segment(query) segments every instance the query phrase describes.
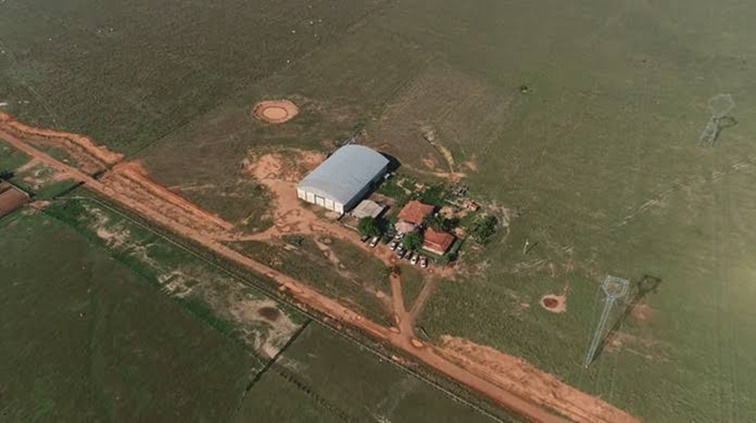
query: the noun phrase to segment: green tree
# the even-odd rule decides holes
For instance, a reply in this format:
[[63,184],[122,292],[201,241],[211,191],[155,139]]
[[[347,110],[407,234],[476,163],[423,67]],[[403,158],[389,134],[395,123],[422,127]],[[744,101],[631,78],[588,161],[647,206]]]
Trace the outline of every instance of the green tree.
[[367,236],[371,237],[380,236],[381,232],[374,218],[370,217],[365,217],[359,220],[358,229],[359,233],[363,236]]
[[441,232],[448,232],[452,230],[456,225],[457,221],[450,220],[440,215],[435,214],[427,216],[424,222],[425,226]]
[[403,239],[402,243],[404,247],[408,250],[413,251],[418,250],[422,246],[423,242],[423,236],[418,232],[411,232],[406,235]]
[[475,220],[471,226],[469,232],[477,241],[484,244],[488,242],[491,237],[495,234],[498,222],[494,216],[486,215]]
[[443,184],[436,184],[425,189],[419,196],[419,200],[424,203],[434,205],[438,207],[444,206],[445,202],[446,190]]

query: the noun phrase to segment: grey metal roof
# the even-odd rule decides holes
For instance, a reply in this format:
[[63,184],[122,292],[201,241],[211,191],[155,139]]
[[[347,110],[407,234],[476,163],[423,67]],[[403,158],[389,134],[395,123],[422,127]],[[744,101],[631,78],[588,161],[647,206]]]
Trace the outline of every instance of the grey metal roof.
[[352,201],[357,194],[387,167],[389,161],[381,154],[367,147],[359,145],[348,145],[339,149],[298,184],[298,188],[330,200],[346,205]]

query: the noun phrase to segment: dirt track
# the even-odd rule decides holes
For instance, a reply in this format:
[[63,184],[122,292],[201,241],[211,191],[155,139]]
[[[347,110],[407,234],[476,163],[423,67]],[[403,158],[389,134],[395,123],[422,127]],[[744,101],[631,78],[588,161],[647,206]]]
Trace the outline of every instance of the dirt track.
[[[23,140],[17,129],[20,124],[14,124],[9,132],[7,128],[9,117],[0,115],[0,136],[31,157],[71,178],[82,182],[91,189],[137,212],[144,217],[204,245],[215,253],[275,280],[283,290],[288,290],[296,300],[325,314],[354,326],[414,356],[420,361],[534,421],[552,422],[563,421],[543,407],[552,408],[577,421],[630,422],[636,419],[598,399],[585,394],[530,366],[528,376],[544,378],[547,384],[531,384],[522,389],[514,389],[519,380],[511,378],[508,372],[498,372],[495,363],[477,360],[466,356],[452,346],[431,347],[422,345],[414,338],[413,327],[414,316],[430,294],[432,286],[424,288],[411,312],[406,311],[402,297],[400,276],[392,277],[391,283],[398,328],[388,328],[371,321],[298,281],[225,246],[222,242],[227,239],[241,239],[245,237],[234,232],[228,227],[229,223],[201,209],[150,180],[144,170],[132,163],[121,164],[105,175],[101,181],[36,149]],[[297,207],[286,210],[276,209],[282,228],[300,232],[302,224],[306,222],[307,230],[326,233],[354,241],[358,236],[340,226],[309,216],[313,212]],[[92,144],[99,155],[113,159],[118,156]],[[291,188],[288,183],[278,183],[278,196],[283,196]],[[549,395],[558,388],[558,392],[573,392],[566,404],[561,396]],[[70,139],[73,135],[63,137],[52,131],[36,130],[31,134],[54,133],[54,137]],[[518,363],[528,365],[521,360],[497,352],[499,360],[508,357]],[[383,262],[392,263],[392,254],[381,253]],[[274,236],[274,231],[252,236]]]

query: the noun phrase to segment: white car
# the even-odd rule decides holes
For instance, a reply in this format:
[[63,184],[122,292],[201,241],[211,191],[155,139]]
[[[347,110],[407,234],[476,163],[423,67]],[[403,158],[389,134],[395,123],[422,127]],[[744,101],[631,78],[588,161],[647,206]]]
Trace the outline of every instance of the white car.
[[428,266],[428,261],[427,257],[423,256],[420,259],[420,263],[422,268],[427,268]]
[[410,262],[412,265],[416,265],[418,262],[419,255],[417,254],[413,254],[410,260]]
[[369,244],[371,248],[375,248],[377,246],[380,239],[380,237],[376,236],[371,239],[370,244]]

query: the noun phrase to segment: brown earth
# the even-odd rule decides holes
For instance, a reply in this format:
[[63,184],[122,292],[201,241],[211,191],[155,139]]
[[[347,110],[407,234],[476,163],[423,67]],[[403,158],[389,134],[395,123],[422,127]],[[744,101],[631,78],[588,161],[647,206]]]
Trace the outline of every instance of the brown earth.
[[19,191],[14,188],[12,188],[0,193],[0,218],[16,210],[21,207],[29,201],[29,197],[20,191]]
[[[320,219],[311,211],[300,206],[295,194],[294,182],[276,178],[286,174],[285,160],[276,157],[262,158],[250,167],[250,172],[270,189],[274,197],[274,214],[278,223],[272,229],[256,235],[246,235],[234,230],[233,225],[197,207],[152,180],[138,163],[124,163],[109,171],[99,180],[36,149],[23,139],[24,134],[0,121],[0,133],[10,144],[41,163],[85,184],[89,188],[152,221],[202,245],[216,254],[276,281],[280,291],[288,292],[301,307],[313,308],[342,324],[349,324],[404,351],[429,366],[533,421],[552,422],[563,421],[543,406],[552,408],[579,421],[635,421],[632,417],[595,398],[562,384],[555,378],[522,361],[487,347],[477,346],[463,339],[445,339],[441,346],[436,347],[422,344],[414,336],[414,315],[432,292],[433,285],[426,284],[411,312],[407,312],[404,306],[400,274],[391,277],[392,301],[398,328],[388,328],[369,320],[338,301],[328,297],[300,282],[226,246],[224,240],[271,239],[286,233],[316,233],[350,241],[364,250],[372,252],[388,264],[394,263],[394,256],[384,245],[374,251],[358,240],[359,235],[338,224]],[[527,370],[527,381],[504,364],[513,362]],[[77,136],[32,128],[31,135],[50,132],[63,139],[76,139]],[[104,157],[121,157],[100,147],[94,147]],[[453,271],[436,267],[437,275]]]
[[556,295],[550,294],[542,297],[540,301],[542,307],[549,311],[556,313],[563,313],[567,311],[566,300],[566,295]]
[[654,317],[655,313],[653,309],[645,304],[637,304],[632,307],[631,313],[634,318],[640,322],[645,323],[649,323]]
[[258,314],[268,320],[272,321],[276,321],[281,315],[281,313],[277,308],[273,307],[263,307],[258,310]]
[[253,107],[252,114],[256,119],[270,123],[278,124],[286,122],[295,117],[298,113],[298,108],[294,103],[288,100],[272,100],[268,101],[263,101],[258,103]]
[[61,140],[85,151],[98,160],[106,164],[111,165],[116,163],[123,159],[123,154],[113,152],[104,147],[96,145],[91,139],[85,136],[32,127],[19,122],[6,113],[0,112],[0,126],[5,131],[26,138],[38,137],[48,139]]

